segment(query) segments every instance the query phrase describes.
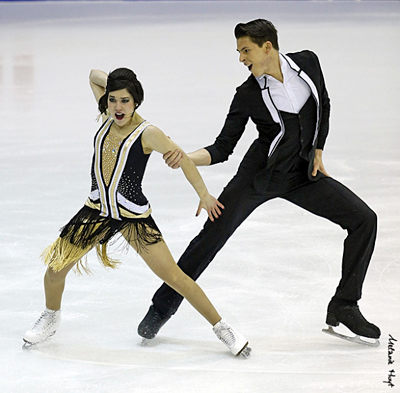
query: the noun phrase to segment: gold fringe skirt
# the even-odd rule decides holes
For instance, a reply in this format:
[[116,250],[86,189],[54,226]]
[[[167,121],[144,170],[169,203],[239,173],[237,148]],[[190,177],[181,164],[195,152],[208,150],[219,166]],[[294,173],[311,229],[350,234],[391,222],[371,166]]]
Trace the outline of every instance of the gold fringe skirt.
[[121,231],[124,235],[126,248],[129,244],[135,244],[136,249],[144,248],[148,245],[155,244],[162,240],[162,235],[156,224],[151,216],[134,219],[128,218],[121,220],[116,220],[109,217],[100,217],[99,210],[84,206],[61,230],[61,234],[57,240],[43,251],[41,258],[46,265],[51,268],[54,272],[58,272],[72,263],[77,263],[76,267],[77,271],[81,273],[81,269],[90,274],[90,269],[88,268],[86,254],[93,248],[95,248],[99,262],[105,267],[116,268],[120,261],[110,258],[107,252],[107,247],[110,243],[118,241],[122,236]]

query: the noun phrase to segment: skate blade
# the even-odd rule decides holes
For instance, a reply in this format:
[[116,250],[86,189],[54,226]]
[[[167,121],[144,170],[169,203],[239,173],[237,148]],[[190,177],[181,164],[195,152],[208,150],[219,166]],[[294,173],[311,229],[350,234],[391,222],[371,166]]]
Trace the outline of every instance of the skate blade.
[[152,339],[142,338],[140,344],[143,346],[147,346],[151,345],[152,341],[153,341]]
[[140,342],[140,346],[145,347],[155,347],[159,345],[160,344],[160,340],[156,338],[154,339],[150,339],[142,338]]
[[243,348],[236,356],[241,356],[247,359],[248,358],[250,357],[252,349],[249,346],[248,348],[248,343],[246,343],[246,344]]
[[380,343],[378,339],[371,339],[376,341],[371,342],[361,338],[359,335],[357,335],[353,337],[348,336],[335,332],[332,326],[328,325],[328,329],[322,329],[323,332],[331,335],[344,340],[347,341],[366,346],[371,347],[377,347],[381,344]]
[[24,340],[23,340],[24,342],[22,348],[24,350],[32,350],[36,348],[36,343],[31,343]]
[[29,342],[24,339],[23,338],[24,343],[23,344],[22,349],[25,350],[29,351],[36,350],[39,348],[40,344],[44,343],[46,340],[41,342],[35,343]]
[[52,338],[56,332],[55,330],[53,333],[52,333],[42,341],[36,342],[30,342],[26,340],[23,337],[23,339],[24,345],[23,343],[22,349],[28,350],[32,350],[37,348],[42,344],[48,343],[51,342]]

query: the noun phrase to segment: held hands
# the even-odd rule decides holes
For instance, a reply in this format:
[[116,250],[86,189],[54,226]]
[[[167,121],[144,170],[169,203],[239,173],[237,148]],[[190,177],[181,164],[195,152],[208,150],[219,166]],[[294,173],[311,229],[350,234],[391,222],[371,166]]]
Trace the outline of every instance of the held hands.
[[326,171],[324,167],[324,165],[322,161],[322,150],[320,149],[316,149],[315,153],[313,170],[312,172],[312,176],[314,177],[316,176],[318,171],[325,175],[326,176],[330,177],[328,173]]
[[196,218],[200,213],[202,209],[206,210],[208,214],[209,219],[213,222],[214,222],[214,218],[218,218],[222,213],[221,209],[224,209],[224,205],[211,195],[207,193],[207,195],[201,198],[199,204],[196,214]]
[[166,153],[163,156],[163,160],[164,158],[165,162],[170,168],[175,169],[179,168],[181,166],[182,158],[183,160],[183,155],[182,151],[178,150],[174,150],[176,151],[170,151]]

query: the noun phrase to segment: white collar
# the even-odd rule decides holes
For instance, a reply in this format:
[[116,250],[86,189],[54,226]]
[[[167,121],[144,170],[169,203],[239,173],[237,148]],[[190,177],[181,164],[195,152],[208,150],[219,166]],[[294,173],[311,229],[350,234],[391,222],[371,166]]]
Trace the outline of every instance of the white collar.
[[[293,76],[297,75],[300,69],[295,62],[288,57],[279,52],[279,59],[281,71],[283,75],[285,81],[290,80]],[[256,79],[261,87],[263,89],[267,88],[271,82],[274,83],[277,79],[267,73],[262,75],[256,78]]]

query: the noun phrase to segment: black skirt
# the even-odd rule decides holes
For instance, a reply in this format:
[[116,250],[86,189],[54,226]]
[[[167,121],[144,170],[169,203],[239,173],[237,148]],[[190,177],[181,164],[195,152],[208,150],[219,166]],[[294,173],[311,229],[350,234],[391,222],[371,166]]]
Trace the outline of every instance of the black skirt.
[[61,230],[60,237],[41,254],[45,264],[52,268],[56,273],[71,264],[77,262],[77,268],[79,272],[81,267],[88,272],[90,271],[87,266],[86,255],[92,248],[96,248],[98,258],[105,267],[115,268],[120,262],[112,259],[107,255],[107,245],[113,243],[123,237],[125,240],[125,246],[132,245],[138,251],[149,245],[155,244],[163,240],[162,235],[151,215],[146,217],[134,218],[125,218],[118,220],[108,217],[101,216],[99,210],[84,206]]

